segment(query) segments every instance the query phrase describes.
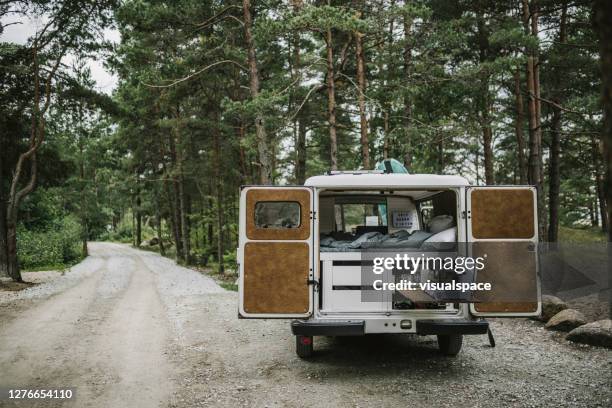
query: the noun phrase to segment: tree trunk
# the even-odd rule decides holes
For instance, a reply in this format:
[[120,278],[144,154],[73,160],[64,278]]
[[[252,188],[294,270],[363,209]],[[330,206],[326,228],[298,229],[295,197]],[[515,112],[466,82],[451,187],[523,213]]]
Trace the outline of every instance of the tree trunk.
[[[529,142],[528,177],[529,184],[536,186],[538,206],[538,227],[540,239],[546,237],[545,231],[546,221],[545,204],[542,177],[542,143],[540,122],[539,93],[539,79],[537,59],[537,51],[528,50],[527,67],[527,88],[529,96],[528,102]],[[530,11],[529,0],[523,0],[523,14],[524,24],[530,35],[537,37],[538,29],[538,22],[537,5],[535,1],[532,1],[532,8]]]
[[476,182],[476,186],[480,185],[480,155],[479,146],[477,142],[476,146],[475,157],[475,164]]
[[170,215],[169,220],[172,237],[171,241],[174,240],[176,251],[176,256],[178,260],[179,235],[177,228],[177,214],[175,210],[175,205],[173,196],[170,185],[170,181],[166,174],[164,177],[163,184],[169,207]]
[[609,220],[607,212],[606,190],[605,181],[605,176],[602,175],[601,164],[601,153],[598,141],[593,135],[591,138],[591,155],[593,163],[593,175],[594,175],[596,191],[598,203],[599,217],[601,220],[601,226],[602,232],[607,233],[609,228]]
[[16,282],[22,282],[21,272],[18,261],[17,252],[17,236],[16,219],[7,219],[7,249],[8,271],[9,276]]
[[355,32],[356,54],[357,75],[358,93],[358,100],[360,119],[360,138],[362,158],[362,165],[364,169],[370,169],[370,164],[368,134],[368,127],[365,106],[365,96],[366,84],[363,43],[363,34],[359,32]]
[[486,185],[491,185],[495,184],[494,170],[493,165],[492,133],[492,130],[490,124],[483,126],[483,141],[484,159],[485,177],[485,181]]
[[537,187],[538,187],[540,178],[538,164],[541,140],[541,136],[540,131],[537,126],[535,101],[533,83],[534,78],[533,69],[533,58],[528,56],[527,69],[527,80],[529,96],[528,106],[529,138],[528,176],[528,183]]
[[83,102],[81,101],[78,106],[79,127],[77,139],[79,148],[79,167],[80,189],[80,205],[79,212],[81,220],[82,257],[86,257],[88,254],[88,250],[87,241],[89,237],[88,217],[86,210],[86,198],[85,196],[86,192],[84,156],[84,140],[86,136],[83,124]]
[[156,210],[156,229],[157,237],[159,244],[160,254],[165,257],[165,248],[163,240],[162,227],[162,226],[161,204],[159,198],[157,195],[156,200],[157,207]]
[[140,247],[142,240],[142,220],[141,205],[142,205],[140,193],[140,186],[139,173],[137,170],[136,175],[136,193],[134,211],[135,219],[136,223],[135,242],[135,247]]
[[[253,99],[257,98],[260,90],[260,81],[254,41],[252,35],[252,17],[250,0],[242,0],[244,20],[245,40],[247,48],[248,63],[250,79],[250,92]],[[270,153],[268,137],[266,131],[264,118],[262,112],[258,111],[255,118],[256,136],[258,146],[258,150],[260,169],[260,184],[271,184],[273,168]]]
[[9,272],[8,259],[8,242],[7,235],[6,216],[5,203],[0,200],[0,281],[10,278]]
[[223,258],[224,252],[224,240],[223,233],[225,225],[223,207],[223,184],[220,172],[220,160],[221,150],[219,129],[215,128],[213,131],[214,142],[215,168],[216,190],[216,200],[217,222],[217,256],[219,268],[218,272],[223,275],[224,271],[224,262]]
[[247,154],[244,146],[242,142],[245,136],[245,129],[244,125],[241,120],[237,129],[238,142],[239,154],[239,163],[241,180],[243,184],[250,184],[251,176],[247,168]]
[[515,131],[517,142],[517,152],[518,150],[517,158],[519,169],[519,184],[523,185],[527,184],[527,164],[525,156],[525,142],[523,128],[524,130],[524,106],[523,97],[521,92],[520,75],[520,71],[516,70],[514,73],[514,87],[516,110]]
[[[603,92],[602,93],[602,100],[604,115],[604,125],[602,135],[604,146],[605,168],[605,186],[607,205],[607,217],[608,221],[612,220],[612,40],[612,3],[608,0],[596,0],[594,7],[594,21],[596,30],[599,38]],[[612,228],[608,228],[608,241],[612,243]],[[610,291],[610,296],[612,301],[612,291]],[[610,307],[610,313],[612,316],[612,307]]]
[[596,171],[596,188],[598,197],[599,207],[599,217],[601,220],[601,228],[603,233],[608,233],[610,228],[609,223],[608,203],[606,199],[606,188],[604,179],[600,172],[598,168]]
[[[404,109],[403,121],[405,138],[404,147],[404,165],[410,172],[412,163],[411,129],[412,123],[412,102],[407,90],[404,90],[404,95],[403,99]],[[412,68],[412,48],[410,40],[411,34],[412,20],[407,16],[405,16],[403,22],[405,45],[404,43],[403,58],[403,71],[405,83],[410,85],[411,66]]]
[[[180,217],[181,233],[182,243],[183,257],[184,261],[188,264],[190,263],[190,255],[191,250],[190,245],[190,236],[188,218],[187,203],[187,199],[184,186],[184,176],[180,173],[178,178],[178,182],[180,209]],[[179,172],[183,172],[182,171],[182,165],[179,166]]]
[[[306,127],[304,118],[298,113],[295,121],[294,122],[295,142],[295,173],[296,183],[301,185],[305,182],[306,166]],[[294,70],[293,75],[296,82],[295,86],[298,90],[301,85],[301,42],[300,31],[295,31],[293,38],[293,62]],[[303,6],[303,0],[292,0],[291,3],[296,14],[300,12]]]
[[[212,222],[209,222],[207,225],[207,240],[209,243],[210,247],[212,247],[212,244],[214,240],[214,227]],[[209,201],[210,208],[212,208],[212,200]],[[208,256],[212,255],[212,252],[209,252]]]
[[0,281],[10,278],[9,272],[8,243],[6,217],[5,202],[0,201],[0,265]]
[[[485,184],[490,185],[495,184],[494,169],[493,163],[494,158],[492,142],[493,136],[490,114],[491,110],[491,99],[489,87],[490,75],[485,69],[482,74],[480,85],[479,99],[481,104],[480,109],[480,115],[483,140],[484,163],[485,175]],[[484,18],[482,14],[478,14],[477,19],[477,26],[479,50],[479,61],[481,65],[486,64],[489,53],[488,33],[485,26]]]
[[386,109],[383,115],[383,129],[384,133],[383,148],[383,159],[388,159],[389,157],[389,113]]
[[178,188],[178,201],[180,208],[180,212],[179,216],[180,220],[180,227],[182,247],[182,253],[185,263],[189,264],[191,259],[190,231],[189,230],[187,201],[188,199],[185,190],[184,165],[185,155],[185,150],[184,142],[182,139],[182,131],[180,123],[181,118],[180,113],[180,108],[176,107],[176,118],[177,124],[175,130],[176,144],[175,149],[177,154],[175,154],[178,172],[177,178]]
[[444,156],[444,142],[442,138],[439,138],[439,135],[436,134],[436,138],[440,139],[439,140],[437,144],[437,151],[438,155],[437,166],[437,170],[438,174],[444,174],[445,163]]
[[298,122],[297,148],[296,171],[296,182],[300,185],[304,184],[306,176],[306,154],[307,156],[306,147],[306,126],[303,119],[299,119]]
[[172,207],[173,213],[173,232],[175,237],[176,257],[177,261],[183,261],[184,259],[182,236],[181,213],[180,208],[179,189],[177,181],[175,177],[172,182],[173,203]]
[[331,170],[338,170],[337,155],[337,145],[336,122],[336,112],[334,66],[333,53],[332,33],[331,28],[327,28],[325,39],[326,44],[327,66],[327,83],[328,105],[328,116],[330,145],[330,166]]
[[560,145],[561,123],[561,111],[557,108],[553,108],[550,154],[549,169],[549,215],[548,238],[549,242],[558,242],[559,206],[560,174],[559,168],[560,162]]
[[[540,73],[539,50],[534,54],[534,74],[533,79],[534,83],[536,118],[536,126],[539,137],[537,161],[539,179],[538,180],[538,207],[539,229],[540,237],[547,237],[547,224],[546,220],[547,216],[544,191],[544,173],[542,136],[541,123],[541,96]],[[532,15],[531,24],[533,37],[538,38],[539,34],[538,22],[539,20],[539,6],[537,0],[532,0]]]
[[136,246],[136,225],[135,204],[135,199],[133,195],[131,198],[131,208],[132,210],[131,215],[132,231],[131,236],[132,234],[131,240],[132,246]]
[[[182,224],[181,222],[183,218],[181,212],[180,188],[178,178],[176,174],[172,174],[172,197],[171,201],[173,225],[173,231],[175,239],[176,253],[176,261],[184,261],[182,229]],[[170,135],[169,138],[170,154],[172,161],[172,165],[173,171],[176,167],[178,162],[174,135]]]
[[4,161],[3,163],[5,148],[0,139],[0,147],[2,148],[2,152],[0,152],[0,281],[9,279],[8,252],[7,226],[7,222],[6,215],[7,217],[6,199],[4,194],[3,175]]
[[[549,209],[548,242],[558,242],[559,213],[560,172],[560,144],[562,128],[562,114],[561,109],[557,106],[552,106],[553,114],[551,125],[552,129],[551,136],[550,154],[549,165]],[[559,27],[559,43],[564,45],[567,41],[567,3],[563,3]],[[558,105],[561,101],[561,90],[562,83],[561,72],[557,72],[554,78],[556,82],[554,100]]]

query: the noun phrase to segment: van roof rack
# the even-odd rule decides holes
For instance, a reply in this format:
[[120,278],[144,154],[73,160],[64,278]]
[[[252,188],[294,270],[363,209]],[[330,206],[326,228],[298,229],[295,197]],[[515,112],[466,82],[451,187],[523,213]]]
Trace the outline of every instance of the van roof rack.
[[336,175],[351,174],[355,175],[366,174],[383,174],[386,172],[382,170],[334,170],[330,170],[325,174],[328,175]]

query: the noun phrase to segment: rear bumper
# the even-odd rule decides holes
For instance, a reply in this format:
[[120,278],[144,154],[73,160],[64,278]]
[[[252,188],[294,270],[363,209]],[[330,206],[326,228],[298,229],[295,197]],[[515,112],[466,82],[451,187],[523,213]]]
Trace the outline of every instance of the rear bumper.
[[[312,336],[360,336],[366,334],[365,325],[365,321],[308,321],[296,320],[291,323],[291,327],[293,335]],[[425,335],[443,335],[454,334],[475,335],[486,334],[488,329],[489,324],[484,320],[444,319],[434,319],[430,320],[416,320],[416,334]]]
[[328,322],[314,321],[300,321],[298,320],[291,323],[291,327],[293,335],[314,336],[359,336],[365,334],[365,321],[332,321]]
[[487,321],[481,320],[474,321],[470,320],[449,319],[447,320],[418,320],[416,323],[416,330],[417,334],[426,335],[445,335],[454,334],[475,335],[486,334],[488,330],[489,325]]

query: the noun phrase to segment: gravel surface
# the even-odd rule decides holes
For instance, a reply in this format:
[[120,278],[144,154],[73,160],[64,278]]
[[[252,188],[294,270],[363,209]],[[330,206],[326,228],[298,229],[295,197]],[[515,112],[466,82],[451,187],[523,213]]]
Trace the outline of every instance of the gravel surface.
[[[310,361],[302,361],[294,355],[294,340],[286,320],[237,320],[237,293],[223,290],[211,279],[160,256],[118,244],[91,243],[91,256],[63,275],[49,271],[37,276],[40,284],[18,292],[0,292],[0,386],[37,387],[76,387],[77,398],[64,406],[152,407],[247,406],[270,407],[385,406],[520,407],[561,406],[608,407],[612,405],[612,350],[576,345],[563,339],[563,334],[547,332],[539,322],[523,319],[491,320],[498,347],[490,349],[486,336],[466,336],[462,352],[455,359],[439,356],[434,337],[380,335],[357,338],[315,338],[316,356]],[[60,401],[12,404],[0,400],[0,406],[62,406]]]

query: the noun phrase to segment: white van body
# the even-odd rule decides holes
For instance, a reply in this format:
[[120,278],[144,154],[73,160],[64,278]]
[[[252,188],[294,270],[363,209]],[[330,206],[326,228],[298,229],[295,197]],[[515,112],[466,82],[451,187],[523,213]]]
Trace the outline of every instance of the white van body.
[[[514,265],[502,261],[490,267],[502,287],[518,280],[534,290],[533,302],[528,304],[498,303],[449,303],[422,308],[416,303],[407,309],[400,309],[388,293],[381,292],[378,301],[363,302],[360,288],[362,255],[359,250],[337,251],[321,246],[320,238],[329,234],[350,234],[350,231],[337,231],[345,223],[344,204],[359,200],[384,206],[384,212],[377,215],[382,225],[376,226],[376,216],[367,217],[356,231],[377,230],[390,234],[405,229],[408,234],[426,230],[425,215],[428,211],[445,211],[446,217],[454,216],[455,224],[452,230],[456,242],[486,244],[492,242],[506,242],[536,246],[538,241],[536,192],[531,186],[471,186],[464,177],[449,175],[405,174],[358,171],[354,172],[337,172],[309,178],[303,186],[246,186],[241,189],[240,206],[238,262],[240,270],[239,291],[239,317],[244,318],[279,318],[292,319],[292,329],[297,338],[298,356],[307,357],[312,353],[312,337],[320,335],[338,336],[377,333],[405,333],[438,336],[440,346],[450,338],[461,345],[462,334],[487,334],[488,324],[483,317],[511,317],[539,315],[541,309],[539,288],[537,251],[530,251],[530,259]],[[299,221],[283,221],[287,225],[275,227],[254,219],[262,214],[275,214],[276,205],[291,209],[294,219],[299,205]],[[431,208],[431,201],[436,205],[436,200],[441,201],[443,209]],[[458,350],[455,343],[455,350],[446,350],[446,354],[456,354]],[[436,236],[449,236],[449,230]],[[502,269],[513,266],[514,270],[509,272]]]

